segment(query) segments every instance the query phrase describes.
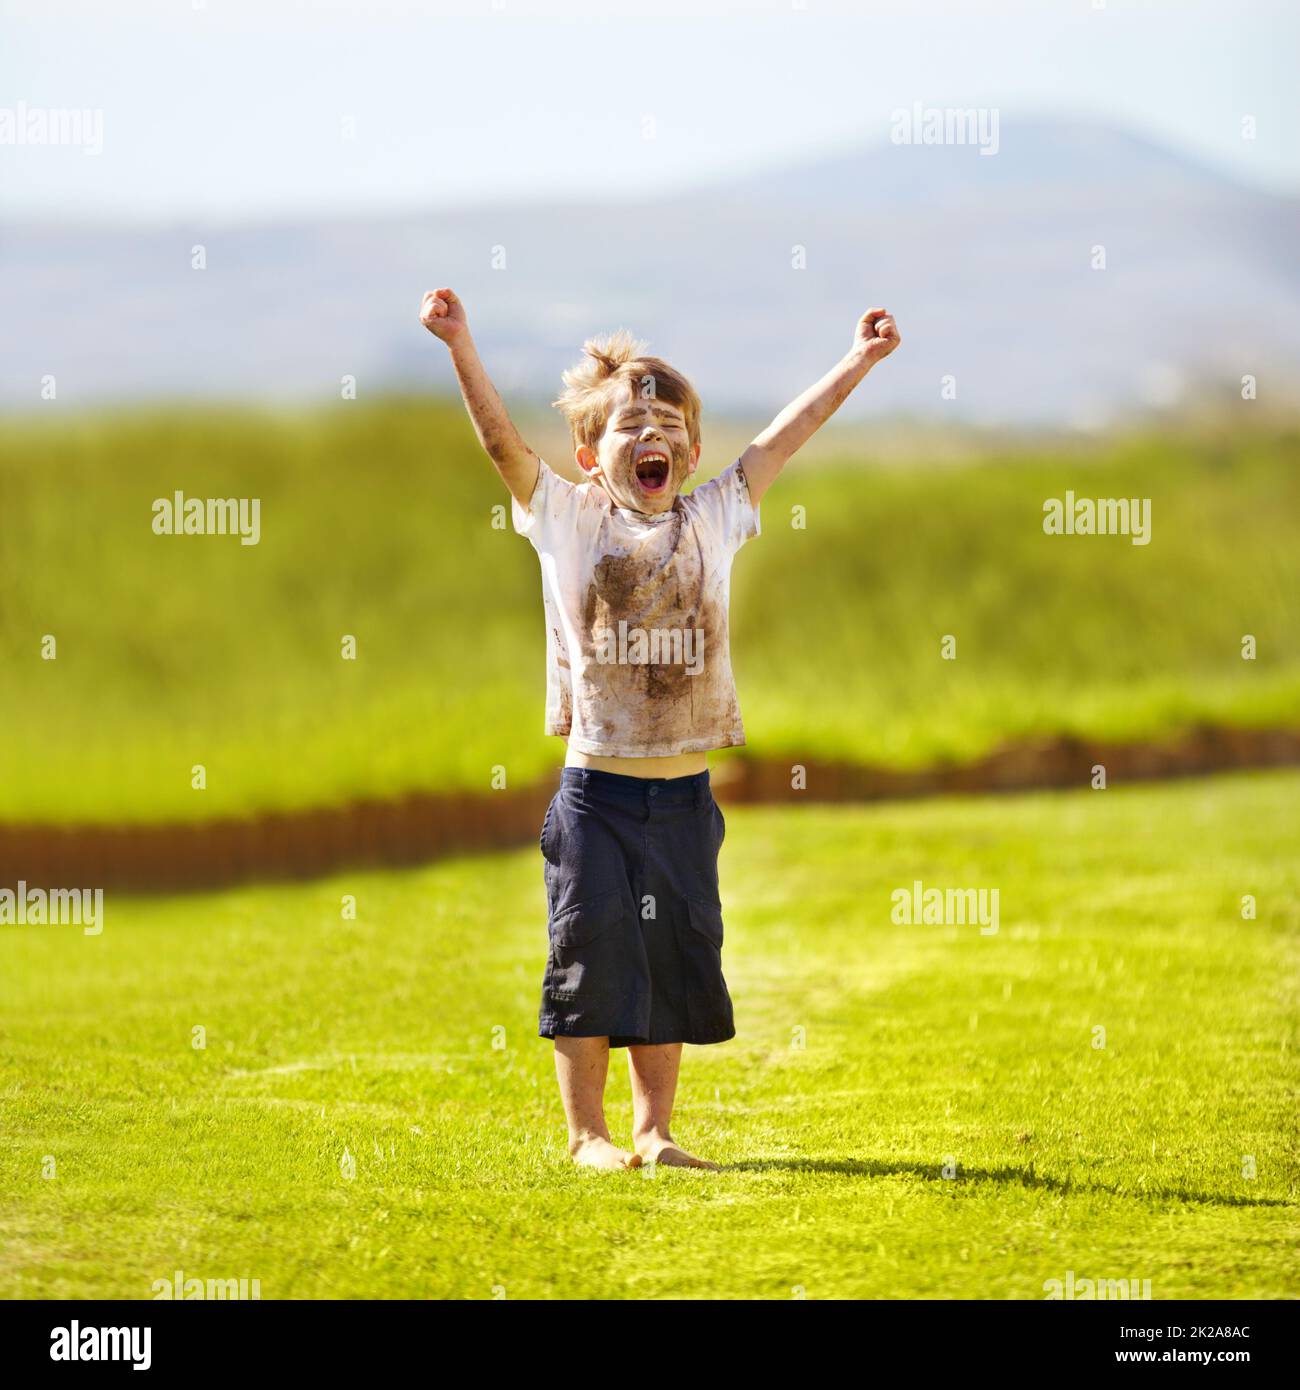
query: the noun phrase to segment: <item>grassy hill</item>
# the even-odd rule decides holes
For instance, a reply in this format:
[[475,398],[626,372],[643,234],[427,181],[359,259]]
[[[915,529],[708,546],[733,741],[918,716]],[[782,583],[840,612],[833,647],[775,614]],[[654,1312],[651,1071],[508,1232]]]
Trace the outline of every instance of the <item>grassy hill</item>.
[[[544,631],[535,553],[492,511],[506,499],[457,405],[392,401],[291,415],[186,410],[10,424],[0,446],[0,818],[120,821],[211,816],[444,788],[488,788],[495,765],[517,786],[539,779],[562,760],[562,744],[542,737]],[[1085,453],[1002,454],[965,465],[874,468],[850,452],[831,462],[797,459],[763,503],[763,535],[736,559],[731,644],[752,755],[860,760],[902,766],[978,755],[1008,736],[1064,731],[1155,738],[1201,719],[1260,725],[1300,722],[1300,436],[1277,430],[1202,441],[1136,438]],[[1151,498],[1153,541],[1044,535],[1042,502],[1065,494]],[[261,541],[154,535],[152,501],[180,490],[188,496],[261,498]],[[207,767],[207,791],[191,790],[190,768]],[[358,660],[339,658],[344,634],[356,636]],[[1258,660],[1240,659],[1245,633],[1258,639]],[[57,661],[41,659],[45,635],[57,638]],[[940,658],[944,635],[956,637],[956,661]],[[706,453],[701,477],[731,461]]]

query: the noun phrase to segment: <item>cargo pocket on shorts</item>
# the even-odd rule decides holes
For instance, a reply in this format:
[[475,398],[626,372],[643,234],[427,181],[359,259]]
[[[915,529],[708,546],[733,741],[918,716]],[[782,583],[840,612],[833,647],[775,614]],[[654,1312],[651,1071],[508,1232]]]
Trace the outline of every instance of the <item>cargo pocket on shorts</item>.
[[732,1004],[721,968],[721,950],[723,943],[722,909],[719,903],[702,898],[686,898],[689,929],[682,947],[687,976],[687,996],[692,1032],[709,1037],[732,1037],[734,1029]]
[[723,941],[722,909],[719,903],[700,898],[686,898],[690,926],[695,934],[701,937],[720,954]]
[[619,927],[627,911],[625,895],[621,889],[615,889],[578,904],[550,917],[548,924],[550,948],[544,987],[545,993],[557,1000],[581,999],[584,1005],[604,1001],[618,977],[611,968],[619,948]]

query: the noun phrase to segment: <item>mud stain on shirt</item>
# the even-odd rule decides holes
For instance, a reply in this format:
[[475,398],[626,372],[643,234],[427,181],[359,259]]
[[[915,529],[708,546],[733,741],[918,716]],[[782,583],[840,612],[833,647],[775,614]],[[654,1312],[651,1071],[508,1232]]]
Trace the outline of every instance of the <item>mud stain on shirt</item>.
[[743,543],[759,533],[759,520],[738,461],[715,478],[674,499],[671,510],[651,516],[615,506],[599,485],[567,483],[542,462],[529,505],[513,504],[514,529],[528,537],[541,559],[543,598],[548,627],[546,733],[567,738],[571,748],[585,753],[624,757],[655,757],[741,745],[745,740],[730,664],[728,614],[732,558]]
[[602,739],[618,746],[678,746],[703,739],[732,740],[740,718],[729,662],[725,576],[709,575],[698,540],[677,511],[670,522],[675,531],[667,544],[658,536],[625,552],[606,553],[596,561],[583,605],[580,638],[586,679],[575,689],[575,698],[584,704],[582,725]]

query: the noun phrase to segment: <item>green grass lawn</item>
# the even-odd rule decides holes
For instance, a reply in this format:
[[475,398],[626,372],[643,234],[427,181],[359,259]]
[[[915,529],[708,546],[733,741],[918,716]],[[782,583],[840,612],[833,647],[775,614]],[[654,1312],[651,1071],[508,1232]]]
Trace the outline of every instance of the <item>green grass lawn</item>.
[[[201,818],[453,788],[489,789],[497,766],[515,787],[537,781],[562,761],[562,744],[542,738],[545,639],[537,558],[525,540],[492,524],[506,497],[458,404],[396,401],[292,415],[180,411],[12,425],[0,446],[0,819],[104,822]],[[1008,737],[1060,733],[1139,739],[1167,736],[1201,719],[1262,727],[1300,721],[1300,544],[1300,435],[1275,428],[1219,437],[1130,439],[1067,452],[1011,452],[960,465],[872,466],[871,439],[826,460],[796,458],[762,503],[763,535],[738,555],[733,582],[732,650],[751,753],[787,760],[848,759],[901,767],[977,757]],[[1150,498],[1152,542],[1043,534],[1043,501],[1072,489],[1080,496]],[[260,498],[261,541],[153,535],[151,502],[179,490],[189,496]],[[727,466],[706,425],[702,478]],[[1243,634],[1256,636],[1258,659],[1241,660]],[[344,634],[357,638],[357,661],[340,659]],[[207,790],[191,790],[193,765],[207,768]],[[41,659],[45,636],[57,639],[57,661]],[[956,638],[956,660],[940,658],[944,636]]]
[[[729,1045],[687,1050],[676,1129],[681,1142],[725,1164],[725,1172],[592,1173],[568,1165],[549,1045],[534,1035],[546,927],[536,850],[425,868],[166,900],[109,900],[100,937],[54,926],[0,927],[0,1293],[9,1297],[149,1297],[158,1278],[258,1278],[263,1297],[831,1297],[1042,1298],[1046,1279],[1150,1279],[1153,1298],[1295,1297],[1297,1291],[1296,948],[1300,930],[1300,774],[1272,773],[1146,787],[862,808],[730,811],[722,864],[727,966],[740,1036]],[[1000,931],[891,923],[891,892],[912,885],[998,889]],[[629,1135],[629,1089],[620,1058],[607,1106],[615,1138]],[[358,920],[340,920],[341,895],[356,894]],[[1243,894],[1258,902],[1257,919],[1242,920]]]

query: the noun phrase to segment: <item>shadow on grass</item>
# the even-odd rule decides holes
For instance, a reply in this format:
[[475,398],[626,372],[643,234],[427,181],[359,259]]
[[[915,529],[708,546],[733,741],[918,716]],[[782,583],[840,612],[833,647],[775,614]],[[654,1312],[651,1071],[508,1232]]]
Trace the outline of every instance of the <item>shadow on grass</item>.
[[[1095,1184],[1082,1184],[1043,1175],[1024,1168],[1001,1167],[992,1169],[959,1169],[959,1182],[989,1181],[1075,1194],[1103,1194],[1136,1199],[1159,1199],[1237,1207],[1289,1207],[1297,1205],[1289,1199],[1218,1193],[1197,1193],[1169,1187],[1122,1190]],[[846,1158],[783,1158],[742,1161],[723,1165],[724,1172],[754,1172],[783,1171],[832,1174],[853,1177],[888,1177],[911,1176],[937,1182],[950,1181],[942,1178],[936,1165]]]

